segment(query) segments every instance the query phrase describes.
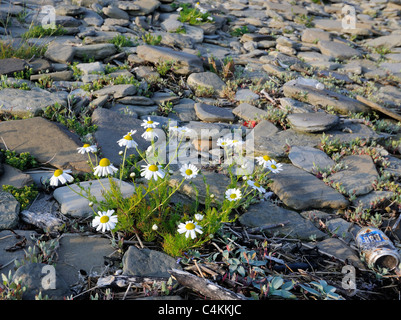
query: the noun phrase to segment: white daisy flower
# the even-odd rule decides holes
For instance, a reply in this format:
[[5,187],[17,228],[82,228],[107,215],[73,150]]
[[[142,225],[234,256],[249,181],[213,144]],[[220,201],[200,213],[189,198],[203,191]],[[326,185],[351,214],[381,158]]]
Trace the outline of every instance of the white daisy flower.
[[117,141],[120,147],[135,148],[139,145],[133,140],[132,135],[136,133],[136,129],[135,131],[131,131],[121,139]]
[[231,140],[227,138],[219,138],[216,143],[217,145],[218,146],[223,148],[231,146]]
[[111,164],[109,159],[105,158],[104,158],[99,161],[99,165],[98,166],[94,168],[94,175],[97,176],[101,176],[99,177],[110,175],[108,174],[112,174],[118,171],[118,169],[116,168]]
[[203,8],[199,8],[201,14],[203,14],[207,13],[207,10]]
[[239,149],[237,148],[242,148],[242,146],[244,143],[244,141],[235,139],[231,140],[231,141],[230,145],[233,146],[233,147]]
[[114,210],[107,210],[107,212],[103,211],[104,212],[98,211],[98,215],[93,219],[92,224],[93,227],[96,227],[96,231],[100,231],[101,230],[103,232],[107,231],[112,230],[114,229],[118,221],[118,219],[116,215],[112,215],[114,214]]
[[184,9],[182,8],[184,7],[180,7],[175,11],[179,12]]
[[159,178],[163,179],[165,175],[165,173],[162,168],[161,165],[149,164],[147,165],[142,165],[143,169],[141,171],[141,176],[147,178],[145,179],[150,180],[152,177],[156,182]]
[[195,216],[195,220],[200,221],[204,218],[204,215],[200,214],[195,214],[194,218]]
[[196,8],[200,7],[200,3],[198,1],[195,6]]
[[269,155],[265,155],[257,157],[256,158],[256,159],[259,165],[266,167],[268,161],[272,160]]
[[282,164],[278,163],[274,160],[269,160],[266,165],[266,169],[267,168],[274,174],[279,172],[283,170],[282,168]]
[[266,191],[259,183],[251,180],[249,180],[248,179],[247,184],[250,186],[254,189],[259,191],[261,193],[265,193]]
[[226,194],[226,199],[230,201],[235,201],[241,199],[242,193],[241,195],[241,191],[237,188],[230,188],[232,189],[228,189],[225,194]]
[[214,21],[213,17],[209,16],[206,18],[210,21]]
[[141,135],[145,140],[150,141],[154,140],[155,137],[159,137],[158,136],[154,130],[155,129],[151,127],[147,127],[149,128],[146,128],[145,132]]
[[198,173],[199,170],[198,169],[195,165],[191,164],[184,164],[181,168],[180,170],[181,174],[184,178],[188,180],[196,177]]
[[189,135],[193,133],[194,132],[193,130],[188,128],[184,126],[185,127],[179,127],[178,130],[179,134],[184,135]]
[[202,21],[203,19],[199,17],[200,18],[196,18],[197,21]]
[[141,127],[142,126],[145,128],[156,128],[159,124],[159,122],[156,122],[152,120],[151,119],[149,116],[148,118],[143,120],[143,123],[141,123]]
[[61,182],[61,185],[66,184],[67,180],[69,182],[71,182],[75,179],[70,175],[67,173],[71,173],[71,170],[69,169],[66,170],[56,169],[52,177],[50,179],[50,185],[57,187]]
[[88,153],[90,152],[95,153],[97,152],[97,148],[96,145],[85,144],[81,147],[77,148],[78,152],[78,153],[83,154]]
[[185,233],[185,237],[188,238],[190,235],[192,239],[196,238],[196,232],[202,234],[201,227],[197,225],[197,223],[191,220],[184,223],[180,223],[178,227],[178,231],[180,234]]

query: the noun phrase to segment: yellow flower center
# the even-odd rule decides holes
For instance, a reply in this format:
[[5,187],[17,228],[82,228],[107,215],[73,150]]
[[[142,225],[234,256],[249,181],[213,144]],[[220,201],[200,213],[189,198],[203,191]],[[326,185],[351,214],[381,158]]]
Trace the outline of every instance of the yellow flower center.
[[254,186],[258,188],[260,187],[260,184],[256,182],[254,182]]
[[194,172],[190,169],[188,169],[184,172],[188,175],[192,175],[193,173]]
[[234,199],[238,196],[234,193],[230,195],[231,200],[232,199]]
[[147,121],[147,124],[153,124],[153,122],[154,121],[151,120]]
[[273,164],[272,163],[271,168],[276,169],[277,169],[277,166]]
[[109,220],[109,216],[105,215],[103,215],[100,219],[100,223],[107,223]]
[[263,160],[267,161],[272,159],[267,155],[264,155],[263,158]]
[[195,224],[193,223],[187,223],[185,227],[187,230],[191,230],[195,229]]
[[147,127],[146,132],[150,132],[153,131],[153,128],[148,128]]
[[54,172],[54,176],[57,177],[63,174],[63,170],[59,169]]
[[127,140],[133,140],[133,137],[132,139],[131,134],[130,136],[129,134],[125,136],[124,139]]
[[234,140],[231,142],[236,143],[238,142],[238,140]]
[[104,158],[100,160],[99,165],[102,167],[106,167],[110,165],[110,160],[106,158]]
[[150,165],[148,169],[153,172],[154,172],[158,171],[158,167],[155,165]]
[[85,144],[84,143],[83,148],[87,148],[90,147],[90,144]]

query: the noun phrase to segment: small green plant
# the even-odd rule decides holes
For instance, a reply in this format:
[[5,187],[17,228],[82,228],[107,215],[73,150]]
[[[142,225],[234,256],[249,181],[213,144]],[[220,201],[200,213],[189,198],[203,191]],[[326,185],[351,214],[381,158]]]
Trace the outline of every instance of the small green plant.
[[16,79],[25,79],[29,80],[33,72],[32,68],[26,67],[25,66],[24,70],[18,71],[20,72],[15,72],[13,73],[13,77]]
[[11,269],[8,274],[8,276],[4,274],[1,274],[3,287],[0,287],[0,300],[22,300],[22,296],[25,291],[26,291],[26,287],[21,285],[19,281],[17,280],[13,280],[13,275],[12,277]]
[[146,34],[142,35],[142,39],[146,44],[151,45],[159,45],[162,40],[162,36],[161,35],[155,36],[150,33],[144,33]]
[[299,286],[307,292],[319,298],[326,300],[344,300],[344,298],[335,292],[337,288],[333,286],[328,285],[326,281],[324,280],[319,280],[319,282],[315,281],[313,281],[309,283],[310,285],[303,284],[299,284]]
[[245,25],[237,28],[236,28],[230,32],[231,35],[235,37],[240,37],[245,34],[250,32],[247,26]]
[[132,47],[138,45],[129,38],[124,35],[120,34],[118,35],[117,35],[108,42],[115,44],[114,45],[119,48],[124,47]]
[[55,105],[45,108],[43,116],[51,121],[55,121],[62,124],[68,128],[68,129],[82,137],[86,136],[87,134],[95,132],[97,128],[97,125],[92,124],[91,117],[83,112],[81,113],[80,117],[77,117],[74,112],[61,105],[57,103]]
[[47,49],[47,45],[31,45],[25,42],[23,42],[15,46],[12,42],[2,42],[0,45],[0,59],[13,58],[18,58],[28,60],[35,56],[36,57],[42,57],[45,53]]
[[172,71],[177,68],[176,65],[176,61],[171,60],[163,61],[165,60],[160,60],[156,65],[156,69],[158,73],[162,76],[164,76],[170,71]]
[[161,116],[167,116],[171,113],[174,113],[174,106],[172,102],[171,101],[167,101],[162,103],[158,106],[157,114]]
[[3,153],[5,163],[22,171],[36,167],[38,164],[37,160],[28,152],[23,152],[19,154],[15,151],[14,151],[7,149],[6,150],[2,149],[1,148],[1,152]]
[[313,21],[314,20],[314,16],[309,16],[305,14],[303,14],[296,16],[297,17],[293,20],[296,22],[303,25],[308,28],[312,28],[314,26]]
[[21,35],[22,39],[36,38],[40,38],[46,36],[61,36],[65,34],[66,34],[66,30],[61,26],[56,26],[56,28],[45,28],[41,25],[36,25],[38,26],[32,26],[28,31]]
[[213,18],[211,17],[209,12],[200,6],[198,1],[198,3],[192,8],[190,4],[180,4],[179,8],[177,9],[179,12],[180,16],[178,20],[184,23],[187,23],[191,25],[196,25],[203,24],[207,22],[212,22]]
[[20,209],[23,210],[27,208],[33,200],[37,197],[38,193],[38,191],[35,185],[25,186],[21,188],[17,188],[11,185],[3,185],[2,188],[3,190],[12,194],[20,204]]

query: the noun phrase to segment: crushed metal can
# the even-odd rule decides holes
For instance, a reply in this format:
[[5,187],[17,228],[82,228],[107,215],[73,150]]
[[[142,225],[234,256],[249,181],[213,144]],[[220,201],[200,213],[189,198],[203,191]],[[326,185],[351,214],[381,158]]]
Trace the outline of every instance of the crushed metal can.
[[380,229],[372,227],[363,227],[357,234],[355,238],[356,244],[362,254],[364,254],[367,264],[382,268],[386,268],[391,271],[398,267],[400,260],[400,256],[397,250],[389,238]]

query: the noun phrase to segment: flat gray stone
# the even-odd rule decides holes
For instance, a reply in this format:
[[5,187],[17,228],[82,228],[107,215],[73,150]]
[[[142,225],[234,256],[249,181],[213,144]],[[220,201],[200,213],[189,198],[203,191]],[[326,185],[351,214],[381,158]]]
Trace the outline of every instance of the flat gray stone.
[[30,230],[22,230],[14,229],[13,231],[18,235],[16,235],[9,230],[0,231],[0,268],[0,274],[8,275],[9,271],[14,272],[15,264],[12,262],[15,260],[19,261],[23,261],[25,257],[25,250],[15,250],[13,251],[8,249],[12,248],[18,243],[25,238],[26,242],[25,248],[32,247],[32,249],[35,245],[35,241],[31,239],[31,235],[36,237],[40,236],[34,231]]
[[42,282],[44,278],[50,272],[46,269],[49,265],[42,263],[28,263],[23,265],[17,269],[13,276],[13,281],[19,281],[19,283],[27,288],[22,295],[22,300],[35,300],[35,296],[42,292],[42,297],[48,296],[52,300],[63,300],[73,294],[65,281],[58,272],[58,268],[59,267],[55,266],[55,289],[52,288],[46,289],[43,288]]
[[328,32],[317,28],[305,28],[302,33],[302,39],[301,37],[302,42],[311,43],[315,43],[322,40],[329,41],[332,39],[332,35]]
[[51,42],[53,43],[50,43],[46,51],[44,57],[54,62],[63,63],[68,63],[72,62],[73,58],[74,58],[76,49],[72,46],[55,42]]
[[395,34],[391,35],[386,35],[382,36],[372,39],[367,39],[364,44],[369,47],[380,47],[382,46],[389,49],[396,47],[400,47],[401,45],[401,40],[399,35]]
[[98,90],[94,91],[93,94],[96,97],[109,95],[116,99],[125,97],[126,96],[131,96],[135,95],[137,91],[137,87],[135,85],[129,84],[122,84],[118,85],[110,85]]
[[382,202],[383,200],[390,199],[393,195],[394,197],[394,193],[390,191],[371,191],[370,193],[358,197],[352,202],[354,206],[356,206],[361,205],[363,209],[364,208],[370,209],[376,201],[377,202]]
[[4,164],[4,171],[3,175],[0,176],[0,185],[4,186],[5,185],[11,185],[17,188],[22,188],[29,185],[33,183],[33,181],[30,175],[24,173],[18,169],[6,164]]
[[323,41],[319,41],[318,46],[322,54],[337,59],[344,60],[349,59],[353,57],[359,57],[363,55],[360,51],[353,48],[346,44],[340,42],[334,41],[329,41],[321,40]]
[[195,55],[184,52],[178,51],[165,47],[145,45],[137,46],[137,55],[146,61],[154,63],[158,63],[161,61],[175,61],[178,65],[174,72],[178,74],[189,75],[187,74],[203,72],[203,63],[201,59]]
[[341,114],[348,114],[349,112],[358,113],[370,113],[370,108],[365,105],[357,100],[345,96],[335,92],[327,89],[319,90],[313,87],[304,85],[297,84],[295,80],[292,80],[284,84],[283,89],[284,94],[286,97],[295,99],[300,101],[309,103],[317,107],[322,107],[324,108],[330,106],[337,112]]
[[306,171],[315,174],[318,168],[323,170],[328,169],[335,165],[335,163],[327,154],[320,150],[312,147],[304,146],[292,146],[288,156],[291,161],[293,165]]
[[[92,115],[92,123],[97,125],[97,129],[93,136],[101,149],[103,156],[107,158],[117,167],[119,166],[123,158],[117,154],[124,149],[118,145],[117,142],[119,140],[132,130],[138,130],[133,137],[138,144],[138,150],[145,151],[150,146],[150,142],[144,140],[141,136],[145,131],[141,124],[143,121],[116,111],[103,108],[96,108]],[[127,150],[127,156],[133,154],[138,154],[135,149],[132,148]],[[149,108],[149,106],[145,106],[142,108]]]
[[[61,96],[54,93],[39,89],[40,90],[22,90],[16,89],[6,88],[1,90],[0,91],[0,106],[1,104],[0,112],[3,113],[4,112],[12,114],[22,118],[25,117],[30,117],[40,115],[46,107],[55,105],[57,103],[61,105],[66,105],[66,100],[59,97]],[[29,101],[29,104],[26,102]]]
[[291,114],[287,116],[287,120],[288,120],[292,128],[298,131],[305,132],[309,132],[309,133],[326,131],[337,125],[339,122],[339,118],[337,115],[329,114],[322,112],[318,112],[314,113],[301,113]]
[[200,120],[207,122],[227,122],[234,121],[234,116],[231,110],[229,110],[219,107],[202,103],[195,103],[194,107],[197,115]]
[[119,8],[112,5],[107,6],[109,7],[104,7],[102,10],[105,15],[111,18],[129,20],[129,14],[125,11]]
[[[90,168],[87,163],[88,156],[77,153],[77,147],[82,147],[82,143],[77,135],[71,132],[60,124],[45,119],[41,117],[35,117],[27,119],[0,122],[0,135],[4,140],[8,148],[19,153],[28,152],[40,163],[44,163],[60,169],[70,169],[82,172],[90,172]],[[6,148],[2,143],[2,148]]]
[[96,60],[102,60],[111,56],[117,52],[117,49],[114,44],[110,43],[101,43],[99,44],[94,44],[84,45],[79,47],[75,47],[75,56],[82,59],[83,58],[89,59],[92,58]]
[[239,217],[240,223],[251,228],[258,227],[262,227],[266,225],[277,224],[287,222],[289,222],[282,227],[278,227],[273,229],[268,229],[263,232],[269,235],[272,235],[277,233],[282,236],[287,236],[290,238],[296,238],[306,240],[308,240],[310,236],[316,236],[317,239],[325,238],[327,235],[314,226],[312,222],[303,218],[299,213],[278,206],[268,201],[264,201],[257,204],[251,205],[244,214]]
[[127,275],[136,276],[162,277],[169,278],[170,276],[169,270],[173,269],[181,269],[180,265],[178,264],[176,259],[162,252],[145,248],[146,249],[139,249],[134,246],[130,246],[123,256],[123,274]]
[[237,91],[235,95],[235,100],[238,101],[246,102],[255,101],[259,99],[259,95],[253,92],[252,90],[248,89],[241,89]]
[[358,195],[356,196],[366,194],[373,190],[373,182],[378,179],[379,176],[374,163],[372,159],[369,155],[353,155],[342,158],[342,162],[347,168],[330,175],[329,179],[335,183],[340,183],[341,185],[349,195],[353,194]]
[[233,114],[240,118],[245,120],[248,121],[257,120],[261,120],[262,118],[267,116],[267,112],[248,103],[244,102],[239,105],[235,108],[232,110]]
[[335,238],[329,238],[324,240],[317,243],[316,246],[321,251],[329,254],[340,260],[340,261],[349,263],[355,267],[361,269],[366,269],[364,265],[361,261],[358,252],[352,249],[348,246],[342,240]]
[[27,62],[25,60],[14,58],[7,58],[5,59],[1,59],[0,62],[0,75],[2,75],[13,76],[15,72],[19,72],[25,70],[28,66]]
[[8,192],[0,191],[0,230],[7,229],[12,229],[17,226],[19,217],[20,207],[20,203],[16,200],[14,196]]
[[216,73],[212,72],[202,72],[200,73],[192,73],[187,79],[187,83],[190,88],[196,93],[199,87],[202,88],[207,88],[213,90],[216,95],[217,93],[220,97],[221,96],[223,92],[223,88],[225,87],[225,82],[222,80],[220,78]]
[[269,175],[273,182],[270,189],[277,195],[284,204],[291,208],[296,210],[315,209],[321,209],[325,208],[332,209],[336,209],[347,208],[348,202],[344,196],[311,174],[290,164],[283,164],[283,170],[276,174]]
[[135,10],[129,10],[128,13],[133,16],[144,15],[148,15],[154,12],[161,4],[159,1],[155,0],[138,0],[133,3],[134,4],[139,8],[135,8]]
[[[93,215],[93,210],[89,206],[89,200],[75,192],[80,193],[80,188],[75,184],[70,184],[72,185],[60,187],[54,190],[53,195],[54,197],[60,205],[60,212],[67,215],[80,218],[84,217],[85,218]],[[104,178],[99,180],[85,181],[79,184],[85,190],[90,190],[90,194],[95,197],[99,201],[103,201],[104,197],[102,193],[105,189],[110,191],[110,183],[108,178]],[[128,198],[135,190],[134,186],[126,182],[122,181],[120,189],[123,196]],[[113,177],[113,181],[119,185],[119,180]],[[86,196],[85,191],[82,195]],[[96,206],[92,207],[97,211],[96,210]],[[70,190],[72,189],[77,192]]]
[[57,270],[69,286],[78,282],[80,270],[84,270],[87,274],[92,276],[101,274],[105,268],[105,257],[110,256],[115,252],[115,248],[113,248],[109,240],[103,237],[97,236],[85,236],[77,234],[64,233],[59,241],[59,246],[57,249]]

